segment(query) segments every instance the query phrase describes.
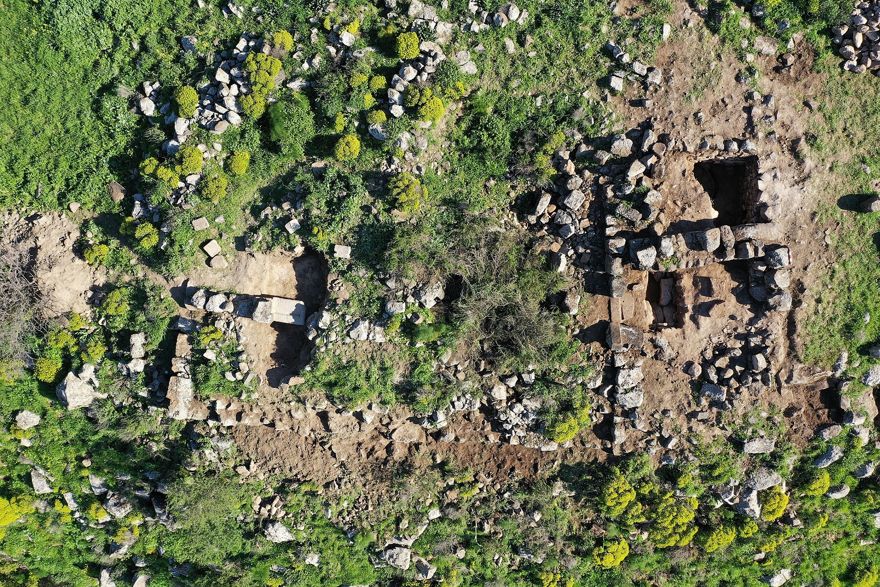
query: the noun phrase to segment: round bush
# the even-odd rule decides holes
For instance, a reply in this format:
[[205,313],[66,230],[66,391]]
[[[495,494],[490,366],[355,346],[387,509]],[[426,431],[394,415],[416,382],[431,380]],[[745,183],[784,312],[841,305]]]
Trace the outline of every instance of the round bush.
[[593,550],[593,559],[596,565],[603,569],[610,569],[618,567],[629,554],[629,545],[627,541],[623,539],[607,541]]
[[419,54],[419,49],[420,41],[418,35],[414,32],[407,32],[399,35],[396,40],[396,48],[397,54],[400,59],[415,59]]
[[272,44],[274,47],[283,51],[290,51],[293,46],[293,38],[290,32],[286,30],[282,30],[275,32],[272,36]]
[[250,152],[246,150],[239,151],[235,151],[230,157],[228,163],[228,169],[233,175],[240,176],[245,174],[249,167],[251,156]]
[[192,118],[196,113],[199,101],[198,95],[195,89],[190,86],[181,86],[175,91],[174,100],[177,105],[178,115],[183,118]]
[[445,109],[443,102],[439,97],[434,96],[418,108],[419,116],[422,120],[435,122],[443,116]]
[[226,196],[228,189],[228,179],[224,174],[218,173],[207,178],[202,188],[202,195],[214,203],[217,203]]
[[387,120],[387,116],[385,112],[381,110],[376,110],[374,111],[370,111],[367,115],[367,122],[372,125],[375,125],[385,123]]
[[140,247],[144,250],[150,250],[158,244],[159,238],[158,230],[151,224],[147,222],[139,225],[135,228],[134,236],[138,241]]
[[339,139],[334,148],[334,153],[337,160],[342,161],[350,161],[355,159],[359,156],[361,144],[357,136],[352,134],[348,134]]

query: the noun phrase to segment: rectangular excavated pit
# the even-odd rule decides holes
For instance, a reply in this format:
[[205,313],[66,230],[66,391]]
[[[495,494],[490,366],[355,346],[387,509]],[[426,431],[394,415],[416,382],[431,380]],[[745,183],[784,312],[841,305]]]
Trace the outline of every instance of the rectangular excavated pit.
[[646,288],[646,301],[650,304],[653,314],[653,326],[657,328],[680,328],[684,325],[681,309],[683,305],[681,298],[682,291],[678,281],[680,277],[673,273],[661,272],[650,272]]
[[759,170],[758,159],[755,155],[720,159],[711,159],[694,164],[694,176],[709,195],[713,208],[719,213],[715,221],[716,226],[729,225],[737,225],[756,222],[757,214],[756,207],[759,196],[758,182]]

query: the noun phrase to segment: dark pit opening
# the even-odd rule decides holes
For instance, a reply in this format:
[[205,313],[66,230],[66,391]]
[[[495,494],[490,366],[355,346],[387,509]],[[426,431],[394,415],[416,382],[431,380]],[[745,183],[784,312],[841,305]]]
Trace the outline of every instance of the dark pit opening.
[[759,196],[758,183],[758,159],[755,155],[722,159],[713,159],[700,162],[694,165],[694,175],[709,196],[713,207],[719,214],[715,220],[716,226],[728,225],[732,226],[755,222],[756,216],[756,204]]
[[657,328],[680,328],[684,325],[681,312],[682,302],[680,298],[682,294],[678,281],[678,277],[673,273],[663,272],[650,272],[646,289],[646,299],[649,303],[653,312],[653,326]]

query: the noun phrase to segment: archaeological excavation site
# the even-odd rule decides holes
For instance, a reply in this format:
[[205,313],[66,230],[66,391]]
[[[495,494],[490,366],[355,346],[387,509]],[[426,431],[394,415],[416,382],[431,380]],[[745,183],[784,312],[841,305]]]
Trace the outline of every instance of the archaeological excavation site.
[[0,585],[14,587],[784,587],[875,587],[880,585],[880,279],[880,2],[846,0],[576,1],[277,0],[88,0],[44,2],[5,0],[0,48],[0,138]]

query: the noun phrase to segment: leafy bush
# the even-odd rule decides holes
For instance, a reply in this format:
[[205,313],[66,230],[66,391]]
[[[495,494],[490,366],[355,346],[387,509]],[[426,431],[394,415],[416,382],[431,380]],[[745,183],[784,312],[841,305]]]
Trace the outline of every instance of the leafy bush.
[[419,116],[422,120],[435,122],[439,120],[443,115],[445,111],[445,107],[442,100],[438,96],[433,96],[420,106],[419,107],[418,112]]
[[374,92],[380,91],[386,88],[386,80],[383,76],[379,75],[373,75],[369,80],[369,89]]
[[591,422],[590,409],[590,405],[584,405],[579,408],[569,415],[550,424],[547,432],[550,439],[560,444],[571,440],[581,431],[590,426]]
[[104,357],[108,349],[101,336],[97,334],[93,334],[85,339],[81,353],[81,358],[84,363],[98,364]]
[[762,492],[759,496],[759,501],[761,505],[761,518],[765,521],[771,522],[776,520],[782,516],[788,505],[790,497],[778,486],[774,486]]
[[247,172],[250,162],[251,156],[250,152],[246,150],[238,150],[231,155],[228,161],[228,166],[229,172],[236,176],[242,176]]
[[179,116],[183,118],[192,118],[196,113],[199,102],[199,96],[195,89],[190,86],[181,86],[174,92],[174,99],[177,106]]
[[110,250],[108,245],[104,244],[93,244],[86,247],[83,253],[84,258],[89,265],[103,265],[108,257]]
[[395,202],[396,208],[405,214],[409,215],[419,211],[423,206],[427,197],[427,190],[422,184],[420,180],[412,174],[408,172],[404,172],[396,175],[388,183],[390,193]]
[[693,523],[696,514],[697,502],[695,498],[676,499],[675,495],[671,493],[665,493],[654,509],[654,515],[650,532],[650,536],[656,547],[663,548],[688,546],[698,530]]
[[134,233],[134,238],[137,239],[139,247],[145,251],[150,251],[158,244],[159,238],[159,233],[155,226],[148,222],[144,222],[136,226]]
[[351,161],[359,157],[361,144],[357,136],[352,134],[348,134],[339,139],[334,148],[334,154],[337,160],[342,161]]
[[610,569],[618,567],[629,554],[629,545],[627,541],[622,538],[617,540],[607,540],[593,550],[592,557],[596,565],[603,569]]
[[201,191],[202,195],[213,203],[217,203],[227,195],[228,189],[228,179],[226,175],[219,171],[212,174],[205,180]]
[[601,502],[604,514],[612,518],[616,518],[622,515],[629,506],[636,498],[636,493],[634,489],[627,479],[623,476],[619,470],[614,469],[612,476],[602,489]]
[[242,96],[239,100],[243,113],[247,116],[257,119],[261,117],[266,112],[266,99],[262,94],[252,93]]
[[54,383],[57,379],[63,367],[63,357],[60,351],[56,349],[49,349],[46,354],[39,357],[35,362],[34,376],[40,381],[47,383]]
[[818,470],[804,490],[805,495],[815,497],[823,495],[830,489],[831,483],[830,473],[825,469]]
[[316,135],[314,116],[308,99],[304,94],[296,93],[288,99],[274,103],[268,108],[269,130],[270,139],[280,148],[281,152],[297,161],[305,156],[304,146]]
[[713,529],[709,534],[705,540],[704,549],[706,553],[711,553],[726,548],[735,540],[737,533],[734,528],[722,525]]
[[21,495],[10,498],[0,497],[0,540],[2,540],[6,533],[6,528],[17,522],[23,517],[35,511],[32,500],[25,495]]
[[180,175],[188,175],[200,173],[204,165],[204,158],[201,150],[194,146],[187,146],[181,148],[178,154],[178,163],[174,170]]
[[124,328],[128,325],[127,316],[131,307],[131,299],[132,291],[126,287],[118,287],[108,293],[99,307],[99,312],[106,317],[109,327],[113,330],[120,330]]
[[274,33],[273,33],[271,42],[273,46],[283,51],[290,51],[293,46],[293,37],[289,31],[285,30],[280,30]]
[[386,113],[382,110],[376,110],[368,112],[367,116],[367,120],[368,124],[373,125],[377,125],[385,123],[387,121],[387,117]]
[[419,49],[420,41],[418,35],[414,32],[407,32],[399,35],[396,40],[396,48],[397,56],[401,59],[415,59],[419,54]]

